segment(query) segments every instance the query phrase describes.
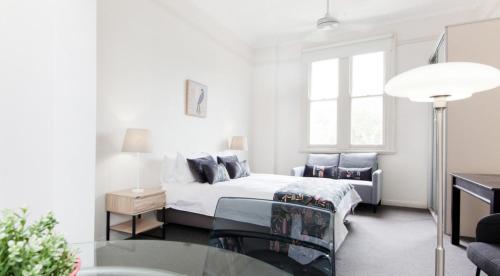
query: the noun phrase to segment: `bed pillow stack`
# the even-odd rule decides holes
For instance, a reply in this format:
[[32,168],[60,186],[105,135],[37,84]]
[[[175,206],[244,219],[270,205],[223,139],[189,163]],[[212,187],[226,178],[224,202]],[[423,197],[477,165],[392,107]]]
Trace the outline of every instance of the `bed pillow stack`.
[[219,182],[228,181],[230,178],[225,166],[217,164],[213,157],[209,155],[206,156],[192,159],[188,158],[187,162],[191,172],[196,181],[196,182],[213,184]]
[[213,163],[204,163],[206,164],[202,164],[203,172],[206,178],[208,183],[213,184],[218,182],[222,182],[230,180],[229,174],[228,173],[224,165]]
[[231,179],[235,179],[243,177],[246,177],[250,175],[250,171],[249,166],[247,161],[239,161],[236,155],[231,155],[233,156],[218,156],[217,159],[218,163],[224,165],[227,170],[229,175]]
[[195,180],[190,170],[185,157],[182,154],[178,153],[172,156],[170,155],[165,155],[163,159],[162,167],[161,172],[161,180],[162,184],[190,183],[195,181]]

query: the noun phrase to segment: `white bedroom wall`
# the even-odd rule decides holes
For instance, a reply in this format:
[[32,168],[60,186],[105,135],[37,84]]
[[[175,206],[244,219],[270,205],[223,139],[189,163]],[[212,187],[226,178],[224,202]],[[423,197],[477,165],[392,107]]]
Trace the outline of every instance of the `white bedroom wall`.
[[[120,152],[126,127],[146,128],[152,131],[153,153],[146,156],[142,181],[145,186],[158,186],[160,182],[160,165],[163,154],[174,154],[178,152],[214,152],[227,149],[228,139],[234,135],[249,135],[250,121],[250,97],[252,81],[252,65],[245,52],[251,53],[248,48],[237,41],[229,40],[224,30],[209,33],[204,30],[211,26],[200,26],[190,18],[178,16],[176,10],[178,1],[134,0],[103,0],[98,2],[98,77],[96,191],[96,239],[103,239],[105,234],[105,193],[135,186],[135,158],[129,154]],[[206,118],[185,116],[185,82],[188,78],[208,85],[208,114]],[[214,37],[218,32],[221,37]]]
[[[301,143],[305,130],[307,83],[305,67],[301,62],[302,42],[290,42],[278,42],[275,47],[258,49],[255,52],[254,86],[252,106],[252,134],[250,144],[254,146],[251,155],[251,165],[259,172],[271,172],[281,174],[289,174],[292,167],[304,165],[307,153],[301,153]],[[431,150],[432,111],[431,104],[414,103],[405,99],[398,99],[396,117],[396,154],[380,155],[380,166],[384,171],[384,178],[382,200],[384,204],[410,207],[427,208],[428,189],[431,176],[430,158]],[[463,15],[459,18],[454,15],[441,16],[418,22],[403,22],[396,25],[384,26],[363,37],[387,33],[395,33],[397,38],[396,57],[396,73],[402,72],[428,63],[428,59],[433,52],[438,39],[446,24],[470,20],[477,15],[472,13],[468,15]],[[338,40],[329,42],[349,41],[349,34],[338,34]]]
[[96,63],[95,46],[96,36],[95,27],[96,5],[95,1],[82,0],[68,1],[59,0],[29,1],[12,0],[0,2],[0,69],[0,123],[3,129],[0,133],[0,183],[2,190],[0,194],[0,209],[9,208],[16,209],[22,206],[29,207],[32,220],[49,211],[53,211],[60,222],[58,229],[70,242],[86,242],[94,240],[94,231],[95,147]]

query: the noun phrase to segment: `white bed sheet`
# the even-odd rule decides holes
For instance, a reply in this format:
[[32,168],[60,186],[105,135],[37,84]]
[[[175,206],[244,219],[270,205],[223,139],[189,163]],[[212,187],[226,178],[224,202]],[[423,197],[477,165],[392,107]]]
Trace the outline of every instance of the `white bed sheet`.
[[[301,177],[266,174],[252,174],[251,176],[213,184],[213,185],[197,183],[198,182],[177,184],[163,184],[163,188],[166,192],[167,196],[167,207],[179,210],[210,216],[214,216],[215,211],[218,200],[222,197],[240,197],[272,200],[275,192],[280,189],[288,185],[301,180]],[[343,222],[345,217],[355,205],[362,201],[354,189],[345,195],[336,209],[335,218],[335,246],[337,250],[344,240],[348,232]],[[325,179],[325,181],[330,181],[334,184],[344,180]]]

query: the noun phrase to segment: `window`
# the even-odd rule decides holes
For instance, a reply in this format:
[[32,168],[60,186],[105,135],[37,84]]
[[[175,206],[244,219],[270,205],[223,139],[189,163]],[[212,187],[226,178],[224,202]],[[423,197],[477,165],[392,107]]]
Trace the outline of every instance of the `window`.
[[337,102],[339,86],[338,72],[339,70],[339,59],[331,59],[322,61],[314,62],[311,67],[310,110],[310,144],[315,145],[335,145],[337,142]]
[[358,46],[355,54],[346,54],[345,46],[340,52],[345,55],[314,54],[312,60],[308,62],[309,68],[308,121],[307,151],[333,152],[338,151],[393,151],[393,142],[392,135],[393,131],[392,120],[393,99],[384,94],[384,86],[390,71],[389,61],[391,61],[389,47],[381,47],[377,51],[376,47],[367,51],[360,51]]
[[385,74],[384,71],[385,65],[383,52],[376,52],[367,54],[357,55],[352,57],[351,90],[351,122],[350,127],[351,131],[350,140],[351,145],[383,145],[383,99]]

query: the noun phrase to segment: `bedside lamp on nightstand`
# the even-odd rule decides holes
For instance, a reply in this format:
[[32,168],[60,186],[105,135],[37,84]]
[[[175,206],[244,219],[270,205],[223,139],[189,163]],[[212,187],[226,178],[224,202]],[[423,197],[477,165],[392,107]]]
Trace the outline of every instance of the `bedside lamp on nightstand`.
[[230,150],[239,151],[244,151],[248,150],[248,146],[247,137],[243,136],[233,136],[231,140],[230,146]]
[[151,134],[149,130],[145,129],[127,129],[124,140],[122,148],[122,152],[127,152],[136,153],[137,163],[137,173],[136,188],[132,190],[135,193],[141,193],[145,191],[142,189],[140,184],[141,172],[141,166],[140,161],[141,153],[151,153]]

